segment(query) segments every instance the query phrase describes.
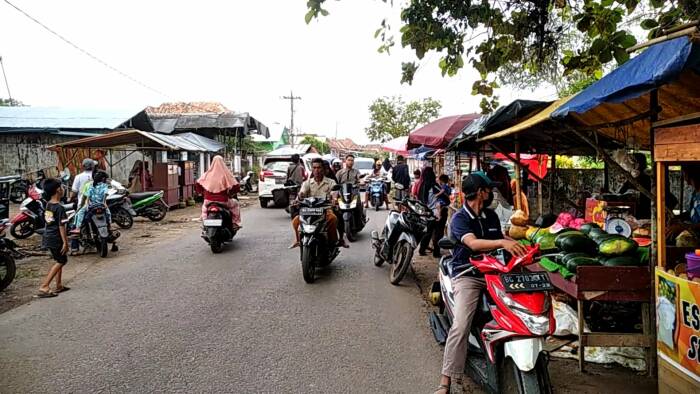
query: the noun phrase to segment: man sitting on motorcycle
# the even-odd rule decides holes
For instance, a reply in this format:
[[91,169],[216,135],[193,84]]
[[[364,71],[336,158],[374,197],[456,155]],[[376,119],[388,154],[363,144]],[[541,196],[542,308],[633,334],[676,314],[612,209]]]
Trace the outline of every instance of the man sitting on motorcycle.
[[78,205],[82,207],[77,212],[75,218],[74,227],[71,231],[72,234],[80,234],[83,221],[86,215],[91,210],[100,207],[104,207],[108,226],[111,222],[111,213],[106,202],[107,194],[109,187],[108,178],[108,174],[103,171],[99,170],[94,173],[92,183],[88,185],[87,189],[82,195],[82,201]]
[[[369,176],[369,178],[380,178],[385,176],[386,172],[383,168],[381,160],[376,160],[374,164],[372,172]],[[386,209],[389,210],[388,190],[388,186],[385,179],[383,187],[384,193],[384,198],[386,205]],[[369,202],[370,196],[369,189],[365,194],[364,205],[365,209],[369,207]]]
[[204,195],[204,201],[202,205],[201,217],[203,221],[207,216],[207,208],[210,202],[217,202],[227,204],[233,222],[233,226],[239,230],[241,221],[240,208],[238,201],[233,197],[239,192],[240,184],[226,165],[222,156],[218,155],[213,158],[210,168],[197,180],[195,187],[196,191]]
[[500,225],[500,220],[494,211],[488,208],[494,197],[492,189],[499,185],[494,182],[484,173],[480,171],[466,176],[463,180],[462,188],[465,198],[464,207],[452,216],[449,235],[452,239],[460,241],[453,250],[453,258],[449,261],[455,296],[454,320],[449,332],[445,346],[442,372],[439,386],[434,394],[449,394],[452,380],[461,380],[464,372],[471,325],[480,297],[481,292],[485,287],[483,275],[471,265],[469,258],[472,253],[484,253],[502,248],[516,256],[523,256],[526,252],[525,247],[514,240],[504,238]]
[[[332,180],[324,176],[323,160],[320,157],[312,160],[312,177],[303,183],[298,195],[298,199],[309,198],[307,197],[325,198],[332,202],[331,192],[336,183]],[[326,218],[328,225],[328,241],[334,243],[338,243],[337,217],[331,208],[326,211]],[[290,250],[300,245],[300,235],[299,231],[300,223],[300,217],[296,216],[292,221],[292,225],[295,233],[295,242],[290,246]],[[347,247],[343,240],[341,240],[341,246]]]

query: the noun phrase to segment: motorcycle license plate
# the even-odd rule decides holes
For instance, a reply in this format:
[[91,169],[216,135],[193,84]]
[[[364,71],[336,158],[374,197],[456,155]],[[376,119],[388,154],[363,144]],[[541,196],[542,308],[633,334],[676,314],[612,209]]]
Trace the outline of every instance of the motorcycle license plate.
[[218,227],[222,226],[222,219],[205,219],[203,222],[204,226],[211,227]]
[[543,272],[539,272],[535,273],[519,273],[501,274],[500,277],[505,287],[505,292],[524,292],[547,291],[554,289],[550,281],[548,274]]
[[324,214],[325,210],[324,208],[314,208],[304,207],[300,209],[300,215],[307,216],[320,216]]

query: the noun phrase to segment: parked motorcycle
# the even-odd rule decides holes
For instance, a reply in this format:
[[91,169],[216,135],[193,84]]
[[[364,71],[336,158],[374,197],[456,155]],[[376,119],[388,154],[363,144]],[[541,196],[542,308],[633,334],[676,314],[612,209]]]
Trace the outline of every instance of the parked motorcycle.
[[209,244],[213,253],[221,253],[223,249],[224,244],[232,241],[238,230],[233,225],[232,215],[226,203],[210,202],[207,207],[207,215],[203,222],[202,238]]
[[369,186],[366,193],[369,193],[369,199],[370,203],[375,209],[375,211],[379,211],[386,198],[385,190],[385,186],[386,178],[382,177],[374,177],[369,179]]
[[[120,237],[120,232],[111,229],[107,218],[106,208],[103,206],[96,206],[87,209],[80,230],[79,234],[71,234],[71,238],[78,240],[80,245],[85,249],[95,248],[101,257],[107,257],[109,250],[109,244],[112,244],[111,250],[114,252],[119,251],[115,241]],[[76,212],[72,211],[68,216],[67,222],[73,222]]]
[[[43,191],[39,181],[29,187],[28,196],[20,205],[19,213],[13,217],[11,221],[10,234],[17,239],[25,239],[36,233],[43,234],[45,223],[44,214],[47,202],[43,198]],[[67,212],[75,209],[74,204],[68,203],[63,199],[62,203]],[[64,175],[62,187],[66,188],[67,179]]]
[[[476,269],[483,274],[486,284],[486,291],[482,293],[471,327],[466,371],[472,379],[492,393],[551,393],[552,389],[548,371],[548,358],[544,348],[544,336],[553,334],[556,325],[548,291],[553,289],[547,273],[525,272],[522,267],[533,263],[539,254],[539,245],[527,247],[528,253],[521,257],[514,257],[501,248],[491,253],[475,255],[470,258],[472,267],[462,275],[468,275]],[[438,342],[444,344],[453,320],[455,306],[453,284],[448,263],[452,256],[444,256],[439,263],[439,286],[433,286],[441,305],[440,313],[432,312],[429,319],[434,336]],[[441,249],[452,250],[455,245],[454,241],[443,237],[439,245]]]
[[128,196],[135,214],[134,216],[140,216],[145,217],[154,222],[160,221],[164,219],[168,211],[168,206],[163,198],[164,192],[162,191],[148,191],[150,192],[129,193]]
[[19,258],[24,257],[24,254],[16,250],[16,245],[12,240],[5,238],[5,230],[10,226],[10,222],[7,218],[0,220],[0,291],[8,287],[12,282],[15,276],[16,271],[15,258]]
[[119,182],[112,180],[108,189],[106,201],[112,217],[112,221],[118,226],[123,229],[130,229],[133,225],[133,218],[139,214],[132,208],[128,190]]
[[360,196],[359,189],[351,183],[345,183],[340,186],[340,194],[338,198],[338,205],[343,222],[344,232],[350,242],[354,242],[356,239],[356,234],[363,229],[368,220],[367,221],[365,210],[361,201]]
[[11,184],[10,188],[10,192],[9,199],[14,203],[19,204],[27,198],[28,194],[28,190],[31,185],[29,181],[25,179],[23,179],[19,176],[15,176],[16,180]]
[[315,279],[315,271],[316,267],[323,267],[329,265],[340,253],[338,246],[328,241],[328,224],[326,220],[326,210],[332,207],[325,198],[306,198],[299,203],[300,230],[300,256],[302,267],[303,278],[306,283],[313,283]]
[[390,274],[390,283],[397,286],[401,281],[410,267],[413,255],[421,240],[427,232],[431,222],[436,220],[432,211],[426,204],[414,199],[407,199],[396,203],[399,205],[400,211],[392,210],[387,217],[381,236],[377,231],[372,231],[372,245],[375,250],[374,261],[375,266],[381,266],[385,261],[391,265]]
[[245,177],[240,180],[241,185],[239,193],[242,195],[246,195],[250,193],[254,193],[257,192],[257,185],[253,181],[253,177],[254,173],[252,171],[248,171]]

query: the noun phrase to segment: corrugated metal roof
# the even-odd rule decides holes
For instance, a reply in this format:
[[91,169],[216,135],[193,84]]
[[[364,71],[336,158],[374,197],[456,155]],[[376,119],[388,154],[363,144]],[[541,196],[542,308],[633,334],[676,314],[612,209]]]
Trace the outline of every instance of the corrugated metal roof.
[[149,115],[155,131],[165,134],[172,134],[178,131],[195,130],[208,129],[206,130],[227,129],[245,129],[247,120],[247,127],[249,132],[254,132],[269,137],[269,131],[267,127],[259,121],[246,113],[237,114],[235,113],[223,113],[221,114],[185,114]]
[[76,140],[54,145],[48,148],[55,150],[59,148],[101,148],[105,149],[135,146],[142,149],[150,149],[179,151],[202,152],[219,152],[223,147],[223,145],[205,137],[188,135],[192,133],[186,133],[186,135],[167,135],[148,132],[133,129],[131,130],[117,131],[110,133]]
[[70,129],[93,129],[98,130],[113,129],[139,113],[142,109],[119,110],[87,109],[46,107],[0,107],[0,128]]

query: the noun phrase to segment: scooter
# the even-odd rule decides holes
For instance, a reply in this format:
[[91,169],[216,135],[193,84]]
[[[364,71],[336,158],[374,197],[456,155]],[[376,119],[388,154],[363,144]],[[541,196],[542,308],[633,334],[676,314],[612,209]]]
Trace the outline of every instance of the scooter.
[[248,171],[245,177],[240,181],[241,185],[239,193],[242,195],[246,195],[250,193],[253,193],[257,192],[257,186],[254,186],[253,177],[254,173],[252,171]]
[[224,244],[230,242],[237,233],[237,228],[233,226],[233,222],[231,212],[226,204],[217,202],[209,202],[207,209],[207,215],[203,222],[202,238],[210,245],[212,252],[217,254],[222,252]]
[[145,217],[152,221],[157,222],[164,219],[168,211],[168,206],[163,198],[165,192],[161,191],[148,191],[150,192],[130,193],[129,192],[128,197],[135,213],[133,217],[140,216]]
[[111,213],[113,222],[122,229],[130,229],[133,225],[133,217],[138,215],[136,211],[134,210],[128,197],[129,193],[127,189],[119,182],[111,180],[106,199],[107,205]]
[[[109,244],[112,244],[111,251],[114,252],[119,251],[115,241],[120,237],[120,232],[115,230],[111,230],[107,217],[106,208],[102,205],[88,208],[83,220],[79,234],[71,234],[70,237],[78,240],[83,249],[96,248],[100,257],[107,257],[109,250]],[[75,215],[77,211],[69,212],[67,222],[74,222]]]
[[[441,301],[440,313],[432,312],[429,319],[434,336],[439,343],[444,344],[454,317],[454,296],[453,281],[462,275],[471,275],[477,270],[485,277],[486,291],[482,293],[471,325],[466,373],[490,393],[551,393],[552,389],[548,371],[548,357],[544,347],[544,336],[553,334],[556,325],[548,291],[553,289],[547,273],[525,272],[522,267],[533,263],[539,252],[539,245],[527,248],[526,256],[512,257],[502,249],[486,254],[473,255],[470,259],[472,266],[455,278],[451,277],[449,261],[452,256],[444,256],[439,263],[439,284],[434,284],[432,296]],[[452,250],[456,242],[444,237],[439,244],[441,249]]]
[[396,286],[400,283],[410,266],[414,252],[432,222],[436,219],[429,207],[420,201],[412,199],[407,199],[398,203],[400,211],[392,210],[387,217],[381,236],[377,231],[371,231],[372,245],[375,250],[374,259],[375,266],[379,267],[386,261],[391,265],[390,274],[390,283]]
[[16,245],[12,240],[5,238],[5,230],[10,226],[10,222],[7,218],[0,220],[0,291],[8,287],[14,279],[16,271],[15,258],[21,258],[25,256],[24,254],[16,250]]
[[356,239],[356,234],[363,229],[368,220],[367,221],[365,210],[360,199],[359,189],[351,183],[345,183],[340,186],[340,194],[338,200],[338,206],[343,220],[344,232],[350,242],[354,242]]
[[323,267],[329,265],[340,253],[338,246],[328,241],[328,224],[326,220],[326,210],[331,208],[330,202],[323,198],[306,198],[299,203],[300,230],[300,256],[303,278],[306,283],[313,283],[315,280],[315,271],[316,267]]
[[375,209],[375,211],[379,211],[386,198],[385,195],[385,185],[386,179],[383,177],[375,177],[370,179],[369,180],[369,186],[367,192],[369,195],[369,200],[371,204]]

